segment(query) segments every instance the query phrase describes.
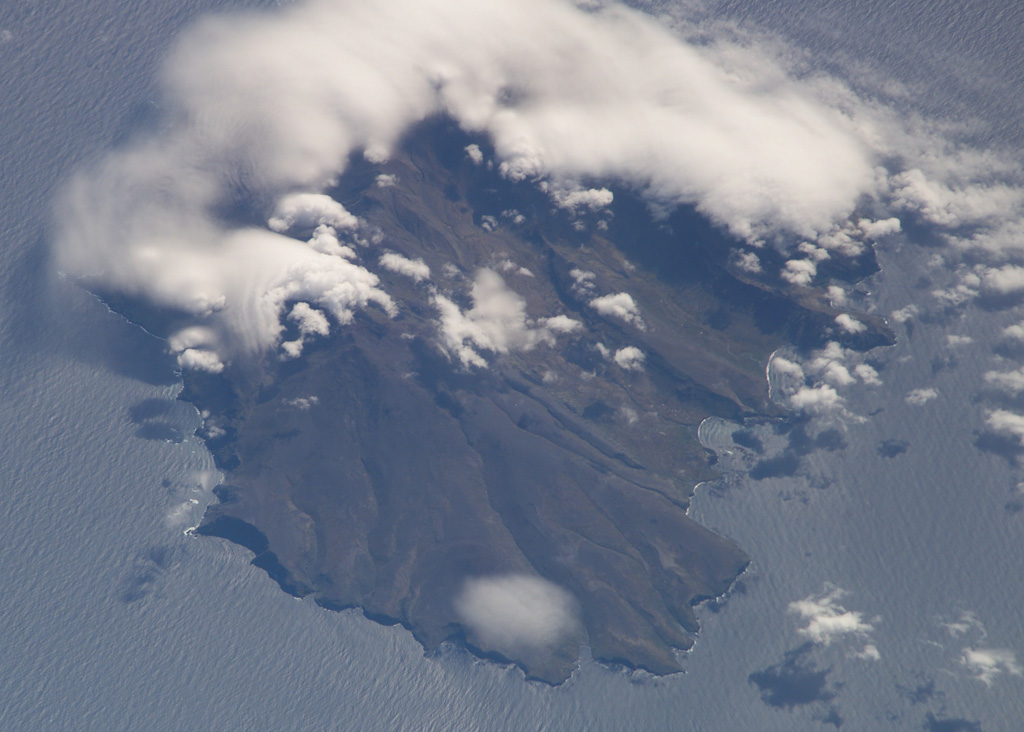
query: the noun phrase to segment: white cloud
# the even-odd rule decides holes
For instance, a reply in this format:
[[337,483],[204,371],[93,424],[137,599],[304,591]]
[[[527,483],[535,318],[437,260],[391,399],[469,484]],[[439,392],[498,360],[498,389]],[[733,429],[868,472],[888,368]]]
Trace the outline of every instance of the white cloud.
[[[826,646],[837,640],[852,637],[864,641],[874,629],[873,625],[866,620],[861,612],[847,610],[839,601],[848,594],[839,588],[827,587],[825,591],[819,595],[813,595],[801,600],[790,603],[788,608],[790,612],[799,615],[807,624],[797,631],[812,641]],[[868,643],[859,655],[863,658],[876,659],[880,657],[876,647]]]
[[577,268],[571,268],[570,275],[574,280],[573,289],[579,294],[586,294],[592,292],[595,287],[595,281],[596,277],[595,273]]
[[891,217],[884,220],[876,221],[862,218],[856,224],[865,237],[872,240],[884,237],[901,231],[901,223],[899,218]]
[[854,367],[854,373],[866,384],[870,386],[877,386],[883,384],[876,369],[868,364],[859,364]]
[[784,268],[781,273],[781,277],[788,282],[795,285],[804,286],[809,286],[813,279],[817,273],[817,267],[814,261],[804,259],[787,261]]
[[808,242],[802,242],[798,245],[797,250],[816,263],[828,260],[831,256],[826,249],[816,246]]
[[990,371],[985,374],[985,380],[991,385],[996,388],[1011,394],[1018,394],[1024,391],[1024,367],[1015,371],[1006,372]]
[[509,288],[501,276],[491,269],[481,269],[476,274],[471,290],[472,308],[464,312],[450,299],[436,292],[431,300],[440,313],[438,327],[442,344],[449,354],[459,359],[464,366],[487,367],[487,362],[478,351],[482,350],[504,354],[513,351],[527,351],[541,344],[553,346],[557,335],[574,332],[582,327],[581,323],[563,315],[547,318],[531,319],[527,317],[525,300]]
[[865,645],[862,650],[853,654],[857,658],[864,660],[880,660],[881,655],[876,645],[870,643]]
[[376,176],[375,180],[375,184],[377,187],[384,188],[394,187],[398,181],[398,176],[393,174],[385,174],[381,173]]
[[281,347],[285,357],[290,358],[295,358],[301,355],[305,343],[314,335],[325,336],[329,335],[330,327],[327,317],[320,311],[313,308],[306,302],[298,302],[293,307],[287,318],[296,323],[299,331],[299,338],[281,343]]
[[459,616],[485,648],[506,651],[527,647],[540,648],[552,646],[574,632],[578,626],[575,603],[571,595],[559,586],[540,577],[518,574],[474,578],[467,580],[461,593],[455,600],[454,605]]
[[177,354],[177,362],[180,368],[189,370],[202,371],[213,373],[220,373],[225,367],[217,353],[209,350],[192,348],[186,348]]
[[315,395],[311,395],[307,397],[297,397],[293,399],[284,399],[283,404],[293,407],[301,411],[307,411],[319,403],[319,398]]
[[531,278],[535,276],[532,271],[527,268],[518,265],[507,258],[498,261],[497,268],[506,273],[512,273]]
[[550,317],[541,319],[544,328],[557,333],[572,333],[582,329],[582,324],[576,320],[564,315]]
[[399,254],[391,252],[386,252],[380,257],[379,262],[382,267],[389,270],[410,278],[417,282],[420,282],[430,277],[430,268],[421,258],[411,259],[405,257]]
[[835,321],[845,333],[856,334],[864,332],[868,329],[865,324],[846,313],[843,313],[835,317]]
[[769,361],[768,376],[772,397],[794,409],[816,414],[823,414],[859,421],[863,418],[847,410],[840,390],[855,384],[859,380],[868,386],[879,386],[882,382],[875,368],[866,363],[860,362],[862,355],[850,349],[844,349],[838,342],[832,341],[798,360],[794,357],[787,358],[774,354]]
[[614,354],[613,359],[618,366],[626,370],[631,370],[640,371],[644,369],[645,355],[639,348],[632,346],[627,346],[617,350]]
[[218,337],[215,331],[209,328],[200,326],[190,326],[173,333],[168,339],[168,345],[172,353],[176,354],[178,366],[183,369],[220,373],[226,367],[217,354]]
[[957,184],[914,168],[896,175],[892,182],[896,204],[912,210],[934,224],[949,227],[959,227],[1002,218],[1008,212],[1019,211],[1024,203],[1024,190],[1001,183],[988,184],[980,183]]
[[614,317],[630,324],[634,325],[642,330],[645,326],[640,315],[639,309],[631,295],[625,292],[619,292],[595,298],[590,301],[589,305],[599,313],[604,316]]
[[316,251],[326,254],[352,260],[356,260],[356,253],[351,247],[340,243],[335,228],[325,225],[319,225],[314,230],[308,242],[309,246]]
[[470,144],[465,147],[465,150],[467,156],[474,164],[479,165],[483,162],[484,157],[480,147],[476,144]]
[[846,291],[841,286],[835,285],[828,286],[826,291],[831,302],[835,307],[842,307],[846,305],[848,298]]
[[986,425],[993,431],[1016,439],[1024,446],[1024,415],[1015,414],[1006,410],[998,409],[990,412],[986,417]]
[[832,386],[825,384],[812,387],[804,385],[789,397],[790,406],[796,409],[812,412],[821,412],[828,411],[842,405],[843,400]]
[[905,399],[906,403],[916,406],[920,406],[938,397],[938,391],[934,388],[920,388],[912,390],[906,394]]
[[595,212],[610,205],[614,201],[612,192],[605,188],[597,189],[588,189],[578,188],[566,189],[555,187],[550,187],[549,194],[559,207],[577,213],[584,209]]
[[984,271],[981,278],[982,287],[987,291],[999,295],[1008,295],[1018,293],[1024,289],[1024,267],[1015,265],[1005,265],[999,268],[989,268]]
[[918,306],[911,304],[892,312],[891,317],[894,322],[901,323],[905,323],[918,315],[919,311]]
[[1018,676],[1024,675],[1021,666],[1017,661],[1015,653],[1007,649],[981,648],[965,648],[961,661],[973,675],[989,687],[1000,674],[1007,673]]
[[946,336],[947,347],[956,347],[973,343],[973,338],[969,336],[965,336],[952,334]]
[[1021,323],[1008,326],[1002,330],[1002,337],[1007,340],[1011,340],[1015,341],[1024,342],[1024,323]]
[[274,231],[282,233],[296,227],[305,228],[326,225],[336,229],[350,229],[358,227],[358,219],[350,213],[338,202],[326,195],[317,193],[298,193],[285,196],[278,203],[273,215],[268,221],[268,226]]
[[800,365],[795,362],[780,356],[776,356],[770,360],[771,368],[780,375],[785,375],[802,382],[805,377],[804,371]]
[[752,274],[756,274],[762,272],[762,266],[759,257],[755,252],[747,251],[737,253],[735,258],[736,266],[742,270]]
[[828,363],[822,371],[822,377],[824,381],[837,387],[846,386],[855,382],[856,380],[844,365],[836,361],[833,361]]
[[308,303],[302,302],[298,302],[293,307],[288,317],[298,325],[301,334],[306,335],[318,335],[325,336],[329,334],[330,329],[329,322],[322,312],[311,307]]

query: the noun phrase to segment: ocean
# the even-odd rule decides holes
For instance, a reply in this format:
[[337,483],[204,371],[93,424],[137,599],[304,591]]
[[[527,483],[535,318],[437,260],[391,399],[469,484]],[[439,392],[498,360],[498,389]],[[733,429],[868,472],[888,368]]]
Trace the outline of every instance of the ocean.
[[[153,81],[158,62],[175,32],[199,14],[231,3],[119,2],[65,2],[46,6],[17,1],[0,8],[0,149],[5,151],[0,187],[0,390],[0,477],[5,509],[0,516],[0,558],[6,586],[0,604],[0,728],[14,730],[348,729],[717,730],[1017,730],[1024,715],[1024,679],[998,650],[1024,659],[1024,515],[1019,472],[999,451],[984,450],[984,373],[993,368],[1001,329],[1021,320],[1013,310],[970,308],[893,324],[899,344],[869,355],[883,385],[850,388],[847,417],[808,429],[829,431],[830,438],[802,448],[796,466],[763,478],[765,457],[796,443],[794,424],[749,425],[736,442],[737,425],[706,424],[701,435],[719,454],[723,479],[699,486],[690,515],[741,544],[754,561],[729,596],[699,611],[702,629],[680,675],[659,678],[582,661],[580,671],[560,688],[525,682],[520,671],[476,659],[453,647],[429,657],[404,629],[374,624],[354,611],[334,613],[286,595],[235,545],[186,533],[201,515],[218,476],[194,430],[199,416],[173,399],[178,389],[156,344],[78,288],[50,275],[46,259],[55,188],[70,171],[159,116]],[[839,69],[859,53],[914,92],[958,89],[975,77],[972,99],[929,96],[926,111],[976,115],[993,123],[976,133],[977,143],[1020,144],[1020,131],[1008,116],[1021,105],[1021,81],[1000,73],[1021,68],[1020,31],[1005,3],[989,2],[955,25],[953,6],[858,4],[862,18],[842,4],[764,3],[711,3],[714,16],[758,25],[824,55]],[[953,282],[953,274],[928,263],[933,251],[908,236],[902,245],[878,252],[882,271],[860,285],[859,304],[886,316]],[[850,632],[815,636],[800,601],[831,609],[834,624],[858,626]],[[935,389],[935,397],[916,405],[905,399],[917,389]],[[972,338],[950,346],[948,335]]]

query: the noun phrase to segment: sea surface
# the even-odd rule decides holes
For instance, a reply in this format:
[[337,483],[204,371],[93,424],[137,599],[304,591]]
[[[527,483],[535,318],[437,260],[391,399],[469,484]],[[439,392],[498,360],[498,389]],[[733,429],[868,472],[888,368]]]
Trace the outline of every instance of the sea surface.
[[[701,435],[719,454],[724,478],[698,487],[690,515],[737,541],[754,561],[728,598],[700,610],[702,629],[681,675],[659,678],[581,661],[580,671],[561,688],[525,682],[518,670],[478,660],[453,647],[428,657],[406,631],[365,620],[358,612],[333,613],[283,593],[237,545],[189,535],[218,480],[211,459],[192,431],[200,420],[187,405],[171,402],[179,389],[155,341],[123,321],[86,292],[50,275],[46,257],[55,186],[72,170],[159,116],[153,81],[157,64],[177,30],[206,10],[229,7],[232,2],[8,0],[0,6],[0,354],[0,560],[4,588],[0,603],[0,730],[360,729],[711,730],[1019,730],[1024,716],[1024,678],[1006,669],[984,682],[964,662],[966,648],[1008,650],[1024,661],[1024,516],[1017,472],[1006,458],[976,447],[987,407],[978,397],[1001,328],[1021,320],[1020,312],[968,309],[954,316],[894,324],[899,344],[871,355],[884,385],[848,392],[849,417],[831,426],[838,438],[805,452],[794,474],[755,480],[749,470],[789,441],[792,428],[769,423],[749,429],[765,447],[762,456],[731,440],[735,426],[707,423]],[[1019,144],[1022,80],[1004,75],[1021,69],[1020,30],[1008,2],[977,3],[967,19],[954,3],[711,2],[712,15],[764,28],[827,58],[838,69],[856,58],[910,86],[932,113],[971,114],[989,122],[977,143]],[[861,285],[860,305],[886,315],[953,281],[953,274],[926,265],[932,251],[908,241],[878,253],[882,271]],[[828,596],[872,629],[812,644],[791,602]],[[905,401],[907,392],[935,388],[937,397],[919,406]],[[974,342],[951,348],[949,334],[970,336]]]

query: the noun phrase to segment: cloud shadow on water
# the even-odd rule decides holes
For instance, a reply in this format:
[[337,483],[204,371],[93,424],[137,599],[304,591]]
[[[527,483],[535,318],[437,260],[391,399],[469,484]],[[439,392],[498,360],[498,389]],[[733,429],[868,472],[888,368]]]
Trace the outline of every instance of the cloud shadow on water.
[[877,453],[881,456],[887,458],[894,458],[899,455],[906,453],[910,444],[908,441],[901,439],[885,439],[878,444]]
[[[763,702],[774,708],[790,710],[799,707],[816,704],[826,704],[836,698],[836,690],[829,686],[828,678],[831,668],[819,669],[809,656],[814,644],[808,643],[786,652],[782,661],[748,676],[748,682],[757,686]],[[833,718],[838,721],[837,728],[841,722],[835,709],[831,709],[826,719]]]

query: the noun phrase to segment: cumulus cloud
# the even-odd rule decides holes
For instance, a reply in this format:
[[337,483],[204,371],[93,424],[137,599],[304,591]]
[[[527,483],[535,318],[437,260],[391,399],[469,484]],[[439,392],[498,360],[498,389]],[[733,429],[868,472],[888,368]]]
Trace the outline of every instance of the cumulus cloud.
[[1004,328],[1001,335],[1003,339],[1013,341],[1024,342],[1024,323],[1019,323],[1008,326]]
[[179,367],[183,369],[205,371],[213,373],[220,373],[224,368],[224,364],[215,351],[218,340],[216,333],[210,328],[199,326],[190,326],[173,333],[168,340],[168,345],[170,349],[176,356]]
[[795,362],[780,356],[777,356],[770,361],[770,367],[779,374],[787,376],[802,381],[805,377],[803,369],[799,364]]
[[784,268],[781,273],[781,277],[786,281],[792,284],[802,286],[809,286],[817,273],[817,264],[813,261],[808,259],[788,260]]
[[506,257],[498,262],[497,268],[503,272],[507,273],[511,273],[531,278],[535,276],[532,271],[525,267],[521,267]]
[[639,348],[633,346],[627,346],[617,350],[612,357],[615,363],[621,368],[628,370],[640,371],[644,369],[645,355]]
[[844,398],[840,391],[860,381],[866,386],[873,387],[883,384],[875,367],[861,361],[862,355],[850,349],[845,349],[837,342],[831,341],[823,348],[815,350],[803,358],[796,356],[784,357],[774,353],[769,361],[767,373],[772,398],[787,404],[792,408],[813,414],[825,414],[859,421],[863,418],[847,410]]
[[595,273],[577,268],[572,268],[569,273],[573,280],[573,289],[579,294],[586,294],[592,292],[595,287],[595,281],[596,277]]
[[835,317],[836,324],[845,332],[851,334],[857,334],[865,332],[868,328],[865,324],[846,313],[843,313]]
[[882,383],[877,370],[869,364],[857,364],[854,368],[854,372],[866,385],[875,386],[881,385]]
[[287,318],[296,324],[299,331],[299,338],[281,343],[282,350],[286,358],[295,358],[301,355],[305,343],[314,335],[325,336],[329,335],[330,325],[326,316],[320,311],[313,308],[306,302],[299,302],[294,305]]
[[823,384],[816,386],[802,386],[793,394],[789,398],[790,406],[796,409],[811,412],[826,412],[842,405],[843,400],[834,387],[827,384]]
[[393,252],[386,252],[380,257],[379,262],[382,267],[389,270],[410,278],[417,282],[420,282],[430,277],[430,268],[421,258],[410,259]]
[[988,413],[985,420],[986,424],[992,431],[1017,440],[1024,446],[1024,415],[1020,415],[1006,410],[998,409]]
[[577,188],[567,189],[556,187],[550,187],[549,194],[558,206],[575,214],[585,210],[596,212],[610,205],[613,201],[613,193],[606,188],[596,189],[589,189]]
[[825,289],[831,302],[836,307],[843,307],[848,301],[848,297],[846,292],[841,286],[835,285],[830,285]]
[[[823,593],[790,603],[789,612],[799,615],[806,625],[797,631],[812,641],[824,645],[829,645],[836,640],[851,637],[864,641],[874,629],[873,625],[865,619],[861,612],[847,610],[839,601],[848,594],[840,588],[827,587]],[[880,656],[875,645],[867,644],[858,655],[863,658],[876,659]]]
[[581,323],[563,315],[546,318],[532,319],[527,316],[525,300],[509,288],[498,273],[486,268],[477,271],[470,293],[474,306],[463,312],[456,303],[438,292],[433,295],[432,301],[440,314],[438,328],[442,345],[449,354],[457,358],[464,366],[487,367],[487,362],[481,354],[481,350],[504,354],[513,351],[528,351],[541,344],[554,346],[557,335],[571,333],[582,328]]
[[735,260],[736,265],[739,269],[752,274],[756,274],[763,271],[760,259],[756,253],[751,251],[740,252],[736,255]]
[[918,306],[912,304],[893,311],[891,317],[894,322],[901,323],[905,323],[918,315],[920,311]]
[[180,368],[189,370],[202,371],[213,373],[220,373],[224,368],[224,364],[220,359],[216,352],[208,350],[192,348],[186,348],[177,354],[177,362]]
[[301,411],[307,411],[319,403],[319,398],[315,395],[311,395],[306,397],[298,397],[291,399],[284,399],[282,403],[295,408]]
[[1024,391],[1024,367],[1018,370],[1007,372],[990,371],[985,374],[985,381],[995,388],[1010,394],[1018,394]]
[[1024,290],[1024,267],[1010,264],[997,268],[986,268],[981,275],[981,285],[985,291],[998,295],[1009,295],[1018,293]]
[[965,648],[963,653],[961,661],[973,675],[990,687],[997,677],[1004,673],[1019,676],[1024,675],[1021,665],[1017,661],[1015,653],[1007,649],[981,648]]
[[905,399],[906,403],[915,406],[920,406],[938,397],[938,391],[934,388],[920,388],[912,390],[906,394]]
[[578,625],[575,602],[569,593],[557,585],[539,577],[520,574],[472,578],[466,581],[461,593],[455,600],[454,605],[459,616],[483,645],[488,648],[506,651],[524,647],[542,648],[554,645],[575,631]]
[[308,228],[324,225],[337,229],[353,229],[358,225],[358,219],[350,213],[339,203],[327,195],[316,193],[296,193],[285,196],[278,201],[274,214],[268,221],[268,225],[273,231],[284,232],[294,228]]
[[466,156],[475,164],[478,165],[482,164],[484,157],[480,147],[476,144],[470,144],[465,147]]
[[646,328],[640,315],[639,308],[630,294],[625,292],[619,292],[591,299],[589,305],[601,315],[616,318],[642,329]]

